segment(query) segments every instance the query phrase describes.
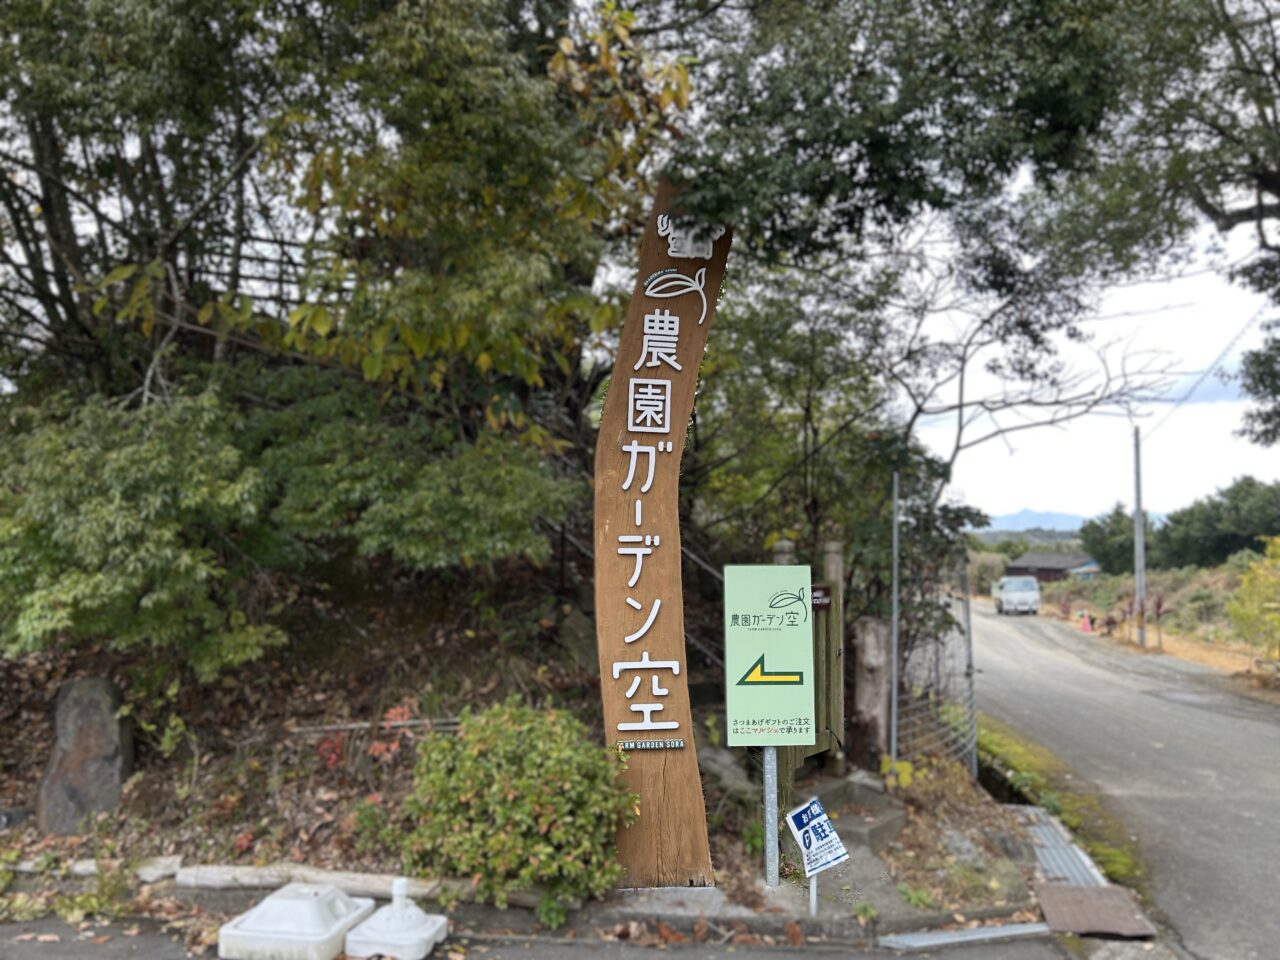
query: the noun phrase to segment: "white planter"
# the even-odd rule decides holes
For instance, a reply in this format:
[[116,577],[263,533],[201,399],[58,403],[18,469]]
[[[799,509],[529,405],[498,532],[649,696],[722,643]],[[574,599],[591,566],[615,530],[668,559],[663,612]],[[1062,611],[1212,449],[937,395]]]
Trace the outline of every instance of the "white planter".
[[271,894],[255,907],[224,925],[219,932],[218,956],[223,960],[333,960],[343,949],[346,933],[372,913],[375,901],[364,898],[352,898],[335,887],[292,882]]

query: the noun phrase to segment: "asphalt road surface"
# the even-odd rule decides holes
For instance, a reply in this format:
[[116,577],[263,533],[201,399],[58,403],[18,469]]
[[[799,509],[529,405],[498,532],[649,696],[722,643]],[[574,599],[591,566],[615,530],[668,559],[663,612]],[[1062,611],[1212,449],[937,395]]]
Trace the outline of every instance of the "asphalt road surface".
[[1166,656],[1128,652],[1047,617],[997,617],[990,606],[974,604],[976,686],[979,708],[1053,751],[1078,774],[1097,786],[1110,807],[1136,840],[1149,869],[1149,886],[1157,911],[1173,929],[1186,950],[1202,960],[1272,960],[1280,956],[1280,708],[1233,693],[1222,673]]

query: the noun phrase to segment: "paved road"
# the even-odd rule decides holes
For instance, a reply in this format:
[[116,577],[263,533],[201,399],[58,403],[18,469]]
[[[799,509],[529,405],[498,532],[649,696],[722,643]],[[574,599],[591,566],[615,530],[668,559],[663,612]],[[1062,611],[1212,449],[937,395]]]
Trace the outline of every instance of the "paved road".
[[[432,957],[445,957],[456,947],[470,960],[644,960],[661,955],[686,960],[794,960],[798,957],[843,958],[854,956],[868,960],[892,960],[903,955],[888,951],[854,952],[848,947],[809,945],[803,948],[774,948],[702,944],[663,948],[660,953],[652,948],[595,940],[567,941],[550,938],[502,937],[468,939],[464,937],[451,939],[444,948],[436,948]],[[188,956],[182,947],[146,923],[137,937],[119,936],[120,925],[81,932],[51,917],[33,923],[0,925],[0,958],[7,960],[182,960]],[[951,949],[910,955],[927,960],[1071,960],[1068,954],[1051,940],[1036,940]],[[59,937],[56,942],[22,938],[30,934]],[[112,934],[109,940],[94,945],[92,938]]]
[[1136,839],[1150,870],[1150,888],[1156,907],[1181,938],[1184,948],[1203,960],[1275,960],[1280,951],[1280,709],[1232,693],[1221,673],[1161,655],[1130,653],[1083,634],[1061,622],[1037,617],[996,617],[990,607],[974,605],[974,628],[978,707],[1054,751],[1080,775],[1097,785],[1113,810]]

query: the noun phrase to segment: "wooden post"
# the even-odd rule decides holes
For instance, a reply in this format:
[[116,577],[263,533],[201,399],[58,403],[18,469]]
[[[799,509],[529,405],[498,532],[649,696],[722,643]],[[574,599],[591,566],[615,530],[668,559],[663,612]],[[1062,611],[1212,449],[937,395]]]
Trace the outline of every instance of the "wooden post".
[[705,810],[690,714],[684,637],[678,497],[679,470],[701,362],[725,270],[731,235],[724,227],[692,228],[672,213],[673,191],[662,185],[640,245],[639,268],[603,410],[595,459],[595,582],[597,631],[606,739],[627,754],[626,782],[639,797],[639,822],[618,834],[618,856],[627,871],[622,884],[635,887],[709,885],[713,882]]
[[829,774],[844,776],[846,764],[843,742],[846,738],[845,705],[845,659],[844,582],[844,543],[838,540],[829,540],[824,543],[824,576],[830,589],[830,603],[824,637],[825,643],[823,688],[827,706],[828,734],[826,769]]

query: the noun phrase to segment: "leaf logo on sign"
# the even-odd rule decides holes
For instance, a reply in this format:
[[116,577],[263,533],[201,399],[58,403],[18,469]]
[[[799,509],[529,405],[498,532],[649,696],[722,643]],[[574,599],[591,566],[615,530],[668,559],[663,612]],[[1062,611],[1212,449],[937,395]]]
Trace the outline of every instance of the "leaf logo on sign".
[[645,283],[644,294],[648,297],[663,299],[679,297],[691,293],[698,294],[702,307],[698,322],[700,326],[707,316],[707,301],[705,288],[706,268],[699,269],[691,278],[672,269],[660,272],[648,278]]
[[780,609],[800,603],[805,615],[805,619],[807,623],[808,607],[805,601],[805,588],[801,587],[796,592],[780,591],[770,598],[768,606],[772,609]]

